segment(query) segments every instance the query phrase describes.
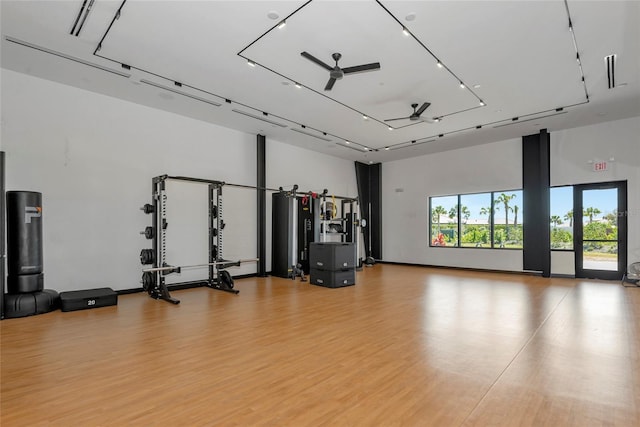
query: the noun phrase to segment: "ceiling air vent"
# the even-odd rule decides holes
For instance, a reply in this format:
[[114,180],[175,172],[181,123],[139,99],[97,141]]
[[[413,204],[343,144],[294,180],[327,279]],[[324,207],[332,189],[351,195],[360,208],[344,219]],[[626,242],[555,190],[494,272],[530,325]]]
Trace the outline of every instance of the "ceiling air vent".
[[605,57],[604,59],[607,75],[608,89],[612,89],[616,87],[615,78],[615,65],[617,58],[617,54],[613,54]]

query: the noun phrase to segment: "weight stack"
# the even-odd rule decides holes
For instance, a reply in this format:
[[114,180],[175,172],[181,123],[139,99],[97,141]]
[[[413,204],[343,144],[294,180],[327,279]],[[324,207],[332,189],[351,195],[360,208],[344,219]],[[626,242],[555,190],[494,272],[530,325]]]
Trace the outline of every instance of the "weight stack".
[[8,191],[6,195],[7,247],[7,292],[4,303],[5,317],[20,317],[45,313],[57,308],[59,300],[58,292],[51,290],[44,290],[42,229],[42,194],[37,192],[21,191]]

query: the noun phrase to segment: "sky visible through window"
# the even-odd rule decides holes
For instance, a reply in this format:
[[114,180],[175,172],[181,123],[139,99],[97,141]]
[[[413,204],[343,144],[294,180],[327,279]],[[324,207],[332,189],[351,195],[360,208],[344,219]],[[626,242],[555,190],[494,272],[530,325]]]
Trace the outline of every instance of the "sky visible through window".
[[[608,214],[613,213],[617,206],[617,189],[605,189],[607,190],[590,191],[583,193],[583,206],[585,209],[591,207],[598,208],[601,212],[598,216],[598,219]],[[558,225],[563,226],[569,226],[569,220],[565,217],[567,213],[573,210],[573,186],[567,186],[565,187],[555,187],[551,189],[551,198],[550,215],[559,217],[563,222]]]

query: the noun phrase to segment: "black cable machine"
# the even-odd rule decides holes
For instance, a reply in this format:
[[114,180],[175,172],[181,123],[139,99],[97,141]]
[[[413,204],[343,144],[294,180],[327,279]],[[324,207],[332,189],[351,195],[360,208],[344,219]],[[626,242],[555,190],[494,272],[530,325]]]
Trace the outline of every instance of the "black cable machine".
[[[140,256],[141,264],[152,266],[143,269],[142,282],[143,288],[153,299],[161,299],[177,305],[180,301],[170,295],[169,286],[182,288],[204,286],[223,291],[238,294],[239,290],[233,289],[234,284],[232,276],[226,269],[247,262],[257,262],[258,258],[231,261],[223,259],[223,232],[225,225],[223,218],[223,207],[222,188],[225,182],[189,177],[161,175],[152,179],[152,197],[153,203],[144,205],[141,209],[147,214],[152,214],[152,225],[141,232],[148,239],[152,240],[152,249],[142,249]],[[209,255],[207,264],[180,266],[172,266],[166,262],[166,230],[168,226],[166,208],[167,197],[166,192],[166,184],[168,180],[208,184],[208,211]],[[203,280],[166,284],[166,276],[173,273],[179,273],[184,269],[199,268],[208,267],[209,276],[207,280]]]
[[[309,252],[311,243],[318,242],[326,242],[330,240],[329,236],[339,236],[341,242],[351,242],[356,244],[357,252],[359,252],[359,229],[362,225],[358,218],[357,207],[357,199],[341,196],[329,196],[326,189],[321,193],[311,192],[302,192],[298,190],[298,185],[294,185],[292,189],[287,191],[282,189],[272,194],[272,265],[271,274],[275,276],[294,279],[299,276],[304,279],[304,274],[310,274]],[[336,200],[341,200],[341,217],[336,217],[337,211]]]

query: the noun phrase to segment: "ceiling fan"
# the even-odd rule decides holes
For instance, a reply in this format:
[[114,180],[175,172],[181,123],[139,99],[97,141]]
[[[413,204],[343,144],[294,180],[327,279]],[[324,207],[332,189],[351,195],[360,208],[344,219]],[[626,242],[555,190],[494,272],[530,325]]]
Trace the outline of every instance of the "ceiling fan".
[[335,66],[333,67],[329,65],[305,51],[300,54],[306,58],[329,71],[330,73],[330,78],[324,89],[326,91],[330,91],[333,87],[336,81],[340,79],[345,75],[361,72],[376,70],[380,69],[380,63],[378,62],[356,66],[341,68],[337,65],[342,56],[340,53],[333,53],[332,57],[335,62]]
[[418,108],[418,104],[411,104],[412,109],[413,107],[413,112],[410,116],[406,117],[399,117],[395,119],[386,119],[385,122],[391,122],[395,120],[406,120],[408,119],[412,121],[420,120],[422,122],[433,123],[437,123],[441,120],[437,117],[432,118],[423,118],[419,116],[432,104],[430,102],[426,102]]
[[413,112],[410,116],[406,117],[396,118],[383,120],[386,122],[400,120],[404,120],[408,119],[412,121],[417,121],[419,120],[425,122],[431,123],[435,123],[440,120],[437,118],[421,118],[421,114],[432,104],[428,102],[424,102],[418,109],[419,104],[415,103],[411,104],[412,109],[413,107]]

